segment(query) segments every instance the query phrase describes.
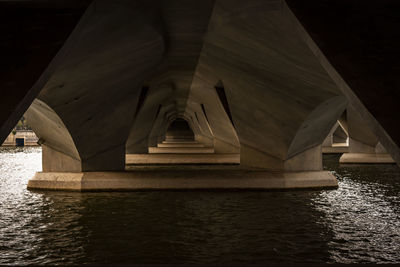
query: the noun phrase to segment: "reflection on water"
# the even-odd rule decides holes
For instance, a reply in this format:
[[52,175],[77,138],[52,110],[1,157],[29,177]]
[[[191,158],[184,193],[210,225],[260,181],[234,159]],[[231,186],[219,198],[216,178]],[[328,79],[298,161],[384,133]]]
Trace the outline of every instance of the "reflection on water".
[[278,192],[157,192],[93,193],[33,192],[26,190],[27,181],[41,166],[41,154],[39,148],[0,149],[0,264],[145,263],[216,263],[313,262],[400,262],[400,217],[400,172],[396,165],[376,165],[343,167],[336,164],[337,156],[325,157],[325,167],[341,175],[338,190]]

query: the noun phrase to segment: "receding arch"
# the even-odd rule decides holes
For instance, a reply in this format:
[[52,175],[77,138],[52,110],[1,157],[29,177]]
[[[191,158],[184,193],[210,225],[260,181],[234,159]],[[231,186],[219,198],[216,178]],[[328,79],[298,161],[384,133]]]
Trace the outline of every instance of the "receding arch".
[[321,144],[328,134],[330,130],[347,107],[347,99],[343,96],[336,96],[322,103],[315,108],[307,117],[303,122],[299,128],[289,147],[287,154],[287,158],[290,158],[306,150]]
[[[36,98],[26,112],[25,115],[31,127],[38,137],[39,141],[43,148],[43,171],[52,171],[67,167],[72,171],[81,171],[82,169],[80,156],[73,139],[70,133],[62,120],[52,108],[42,101]],[[53,155],[57,153],[57,157]]]

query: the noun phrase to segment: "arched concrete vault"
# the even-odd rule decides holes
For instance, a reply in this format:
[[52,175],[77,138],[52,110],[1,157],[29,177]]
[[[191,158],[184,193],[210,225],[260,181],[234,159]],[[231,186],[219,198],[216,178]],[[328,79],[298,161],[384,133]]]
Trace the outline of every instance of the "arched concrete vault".
[[[194,116],[203,130],[203,135],[199,138],[204,140],[207,143],[213,142],[213,146],[216,153],[239,153],[239,142],[235,130],[232,125],[228,120],[225,113],[221,107],[220,103],[215,93],[212,89],[209,92],[206,88],[202,88],[205,95],[197,95],[192,84],[191,94],[188,99],[187,106],[187,110],[193,110]],[[208,109],[213,103],[218,107],[213,110]],[[194,85],[196,81],[194,80]]]
[[[26,114],[36,134],[40,136],[39,143],[42,144],[43,152],[43,164],[42,171],[62,170],[81,171],[81,160],[80,155],[75,145],[75,143],[63,121],[52,108],[42,101],[36,98]],[[52,134],[46,134],[50,129]],[[51,158],[54,160],[49,160]]]
[[371,128],[369,123],[361,117],[360,113],[350,104],[346,110],[346,114],[340,118],[339,123],[344,126],[343,128],[346,135],[348,135],[348,151],[342,155],[339,161],[342,163],[394,163],[393,159],[387,152],[387,151]]
[[199,135],[201,130],[200,129],[196,123],[195,123],[190,115],[191,114],[184,113],[182,114],[175,111],[171,111],[166,114],[165,119],[163,122],[162,127],[159,128],[159,132],[157,133],[158,139],[157,138],[158,142],[159,143],[165,140],[167,136],[167,132],[173,122],[178,119],[182,119],[187,122],[190,128],[194,135],[194,136]]
[[205,83],[203,80],[196,76],[195,77],[192,84],[187,106],[188,110],[191,106],[195,111],[202,124],[204,129],[208,129],[207,134],[212,134],[214,141],[214,146],[216,153],[239,153],[240,149],[239,141],[235,129],[226,113],[213,85]]
[[[191,120],[193,121],[193,125],[198,129],[195,133],[195,139],[199,142],[203,144],[208,147],[215,147],[214,145],[215,141],[214,140],[214,136],[208,123],[203,112],[199,103],[191,102],[188,101],[188,105],[186,109],[186,110],[190,115]],[[222,152],[217,149],[215,151],[216,153],[220,153]]]
[[155,119],[150,132],[148,136],[148,141],[147,147],[156,147],[161,138],[161,134],[163,133],[163,129],[165,129],[167,121],[167,118],[166,113],[172,110],[175,110],[176,108],[174,103],[169,103],[171,104],[161,106],[160,110],[157,115]]
[[193,127],[193,123],[185,119],[185,116],[179,116],[169,121],[167,129],[164,135],[165,135],[166,139],[164,140],[173,139],[180,139],[190,141],[194,141],[195,139],[195,133],[196,129]]
[[164,114],[165,104],[166,99],[172,99],[173,95],[173,89],[171,85],[164,85],[157,87],[150,87],[143,104],[141,108],[135,118],[128,137],[126,144],[126,153],[130,154],[141,153],[147,153],[147,149],[149,144],[149,140],[154,126],[159,118],[160,114]]

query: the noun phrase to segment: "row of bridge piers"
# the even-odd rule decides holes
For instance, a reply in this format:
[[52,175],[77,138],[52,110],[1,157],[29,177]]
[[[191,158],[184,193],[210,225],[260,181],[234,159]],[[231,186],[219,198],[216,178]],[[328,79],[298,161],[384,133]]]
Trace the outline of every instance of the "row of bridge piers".
[[[10,63],[9,71],[0,80],[8,95],[0,100],[0,143],[23,114],[38,137],[42,148],[42,169],[27,184],[32,189],[75,190],[220,189],[286,189],[338,187],[337,179],[331,172],[323,170],[322,153],[343,152],[340,163],[400,163],[400,132],[393,126],[398,118],[397,104],[387,96],[393,86],[380,82],[387,77],[398,77],[388,70],[383,76],[377,57],[359,53],[376,53],[359,47],[370,47],[371,42],[363,39],[380,33],[379,23],[365,36],[363,16],[353,16],[351,12],[371,12],[366,8],[348,6],[350,2],[324,1],[271,0],[234,1],[230,0],[147,1],[121,0],[115,1],[96,0],[86,1],[35,4],[22,1],[5,7],[3,29],[12,29],[15,9],[19,5],[33,5],[34,19],[18,22],[27,31],[20,31],[18,46],[5,42],[12,56],[6,58]],[[57,10],[62,16],[49,16],[48,8]],[[332,11],[353,10],[331,18]],[[42,45],[38,45],[33,36],[41,36]],[[342,40],[340,47],[330,39]],[[383,98],[374,97],[378,88]],[[17,48],[26,51],[19,58]],[[385,7],[376,2],[374,10]],[[25,64],[12,64],[18,58]],[[50,25],[49,33],[43,25]]]
[[[69,166],[56,166],[67,169],[64,171],[46,170],[37,174],[29,182],[28,188],[35,189],[70,190],[87,191],[110,190],[150,190],[169,189],[173,190],[224,189],[243,189],[272,190],[316,188],[337,188],[337,179],[328,171],[322,171],[322,154],[337,153],[343,153],[338,162],[344,164],[348,163],[365,164],[386,164],[395,162],[375,137],[371,143],[358,141],[349,137],[350,130],[346,110],[341,117],[334,125],[322,144],[296,159],[301,162],[314,163],[313,170],[302,169],[295,163],[287,167],[296,166],[297,169],[291,170],[268,169],[241,164],[241,158],[240,149],[234,153],[216,153],[213,144],[202,142],[202,138],[197,138],[187,121],[180,118],[176,119],[168,126],[167,131],[157,138],[158,142],[156,146],[149,146],[146,153],[133,154],[128,152],[125,156],[125,171],[79,172],[74,173],[68,171]],[[43,153],[43,159],[46,163],[56,160],[59,154],[44,146]],[[366,137],[374,136],[367,128],[362,131],[371,134]],[[64,158],[60,162],[65,163]]]

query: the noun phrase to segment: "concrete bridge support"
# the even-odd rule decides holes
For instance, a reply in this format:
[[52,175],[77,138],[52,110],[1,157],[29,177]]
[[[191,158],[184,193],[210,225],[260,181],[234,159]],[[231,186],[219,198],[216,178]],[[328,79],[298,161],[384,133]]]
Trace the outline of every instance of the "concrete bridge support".
[[[378,139],[358,129],[364,129],[360,123],[364,121],[395,158],[400,154],[396,145],[336,71],[284,0],[263,0],[237,1],[225,0],[187,1],[116,1],[96,0],[90,5],[74,30],[41,78],[35,99],[26,114],[43,147],[43,173],[39,173],[29,183],[29,188],[80,190],[109,190],[240,188],[274,189],[320,187],[334,187],[338,184],[332,173],[322,170],[321,144],[349,104],[356,108],[361,118],[354,119],[351,113],[348,120],[351,151],[377,151]],[[178,119],[185,120],[193,133],[191,142],[180,142],[178,149],[193,152],[208,151],[201,153],[160,153],[177,151],[175,139],[179,135],[168,129]],[[194,163],[234,163],[234,166],[207,166],[206,170],[196,166],[174,166],[167,169],[141,165],[145,163]],[[294,11],[299,11],[290,1]]]
[[[60,51],[67,56],[55,62],[48,80],[25,116],[39,137],[43,148],[43,171],[48,172],[108,171],[125,169],[125,144],[134,115],[143,81],[161,61],[164,49],[164,44],[162,36],[152,21],[151,13],[144,5],[127,1],[119,1],[113,4],[105,1],[95,1],[87,10],[79,23]],[[135,62],[134,68],[131,62]]]
[[350,106],[347,110],[347,119],[346,123],[348,128],[349,138],[349,149],[348,153],[343,154],[340,159],[340,163],[396,163],[388,153],[379,141],[375,134],[369,129],[369,125],[365,122],[354,108]]
[[331,153],[347,153],[349,149],[349,144],[348,146],[349,139],[347,133],[347,131],[343,129],[342,124],[338,121],[331,130],[330,132],[322,144],[322,153],[328,154]]
[[[279,1],[253,1],[244,5],[235,4],[230,1],[217,1],[213,13],[193,82],[189,98],[203,104],[210,120],[219,118],[218,126],[211,124],[211,128],[216,139],[227,140],[226,133],[233,129],[237,135],[240,144],[241,166],[278,171],[322,170],[320,145],[337,119],[343,111],[347,102],[340,94],[335,84],[326,72],[305,42],[285,6]],[[221,94],[226,97],[226,106],[219,105],[213,99],[222,98]],[[217,95],[215,91],[225,92]],[[206,89],[211,93],[203,93]],[[209,97],[213,93],[214,97]]]
[[[143,52],[136,54],[131,51],[132,56],[141,55],[150,58],[135,68],[135,72],[129,71],[130,93],[135,91],[136,95],[128,95],[127,80],[118,85],[120,98],[126,100],[126,109],[122,108],[124,102],[115,102],[121,111],[117,115],[112,107],[107,114],[112,127],[118,120],[117,116],[124,117],[127,123],[117,127],[123,132],[116,140],[128,139],[127,151],[144,151],[142,138],[148,135],[149,152],[157,152],[174,149],[157,146],[164,141],[172,141],[168,128],[176,118],[183,118],[188,122],[195,136],[213,141],[212,151],[206,151],[224,155],[240,152],[240,169],[220,173],[222,180],[227,175],[244,175],[243,179],[247,179],[247,171],[261,171],[264,181],[262,187],[268,188],[274,172],[286,187],[336,186],[335,178],[328,172],[322,170],[321,143],[348,103],[303,39],[286,7],[277,1],[252,1],[245,4],[219,0],[203,10],[209,12],[209,19],[202,21],[203,33],[191,37],[191,40],[203,39],[202,45],[188,50],[197,53],[193,61],[188,60],[180,64],[186,65],[185,72],[179,71],[171,72],[170,65],[177,62],[174,46],[189,49],[172,38],[170,45],[164,46],[164,40],[151,23],[138,18],[143,34],[140,39],[132,38],[133,43],[143,41],[141,48],[150,46],[147,54]],[[75,143],[85,139],[83,132],[90,129],[80,126],[81,137],[74,132],[76,123],[57,110]],[[123,162],[120,157],[122,149],[119,142],[107,142],[103,140],[105,145],[118,149],[103,156],[103,160]],[[99,166],[93,165],[89,168],[81,168],[81,171],[94,171],[121,170],[121,162],[106,168],[107,164],[99,160]],[[81,162],[86,160],[85,144],[75,144]],[[139,134],[135,131],[143,120],[154,121],[150,123]],[[110,180],[108,186],[114,189],[115,183],[130,184],[119,176],[117,180]],[[80,178],[89,191],[91,186],[98,190],[98,184],[88,185],[86,173]],[[37,175],[30,187],[38,186],[39,181],[47,175]],[[46,98],[45,92],[52,93],[50,89],[45,88],[39,97],[51,104]],[[67,73],[62,77],[79,77],[76,72]],[[147,175],[159,178],[160,173],[147,172]],[[128,107],[132,110],[132,119],[127,119]],[[145,83],[148,88],[146,93],[139,92]],[[164,47],[171,48],[161,57]],[[111,26],[116,18],[109,15]],[[164,93],[156,93],[161,88],[165,89]],[[94,99],[82,104],[91,105]],[[55,167],[46,171],[60,171]],[[131,176],[137,177],[138,172],[132,172]],[[116,78],[111,71],[109,79]],[[318,182],[314,181],[315,174],[319,177]],[[132,120],[134,127],[127,127]],[[90,140],[91,148],[96,140]],[[205,187],[214,187],[207,182]],[[95,123],[92,128],[100,128]],[[92,105],[93,111],[99,109]],[[119,13],[118,20],[124,15]],[[59,108],[53,104],[52,109]],[[182,183],[181,188],[188,187]],[[135,187],[132,183],[128,188]]]

